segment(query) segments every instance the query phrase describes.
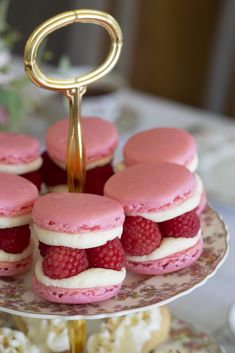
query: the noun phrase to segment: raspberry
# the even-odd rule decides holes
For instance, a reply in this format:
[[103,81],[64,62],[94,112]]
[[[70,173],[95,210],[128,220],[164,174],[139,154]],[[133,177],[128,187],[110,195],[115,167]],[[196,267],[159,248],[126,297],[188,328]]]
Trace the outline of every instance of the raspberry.
[[99,167],[94,168],[87,171],[86,176],[85,188],[84,192],[87,193],[95,194],[99,195],[103,195],[103,192],[104,186],[106,182],[113,174],[113,168],[110,162],[109,164]]
[[144,218],[140,216],[127,216],[125,220],[123,230],[123,234],[121,240],[123,247],[127,255],[141,256],[150,254],[154,250],[160,246],[161,241],[162,237],[157,223],[151,221]]
[[162,233],[163,237],[172,237],[177,238],[181,237],[188,238],[196,236],[200,228],[200,221],[195,211],[191,211],[182,215],[167,221],[159,223],[159,226]]
[[33,183],[37,188],[39,191],[41,187],[41,176],[39,171],[33,171],[35,172],[31,172],[21,175],[21,176],[27,179]]
[[43,160],[43,164],[40,171],[41,175],[42,181],[46,183],[46,185],[51,186],[62,185],[67,183],[67,172],[55,164],[46,152],[45,151],[42,155]]
[[43,270],[45,275],[53,279],[61,279],[71,277],[76,275],[88,268],[88,261],[85,250],[74,249],[72,248],[60,246],[53,246],[48,249],[42,263]]
[[45,257],[47,252],[52,246],[46,244],[41,242],[39,242],[39,250],[42,257]]
[[22,225],[24,226],[19,226],[11,228],[0,229],[0,249],[8,253],[16,254],[20,253],[29,245],[30,239],[30,230],[28,225]]
[[104,245],[89,249],[87,249],[87,254],[90,266],[90,267],[101,268],[111,269],[119,271],[120,270],[124,267],[125,267],[125,253],[121,244],[120,239],[116,238],[113,240],[108,242]]

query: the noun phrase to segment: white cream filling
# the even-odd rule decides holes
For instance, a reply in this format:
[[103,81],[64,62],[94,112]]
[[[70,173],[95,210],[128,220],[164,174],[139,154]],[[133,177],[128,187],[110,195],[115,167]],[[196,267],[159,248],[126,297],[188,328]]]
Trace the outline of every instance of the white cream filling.
[[[96,167],[100,167],[110,163],[111,162],[113,158],[113,154],[99,159],[95,161],[89,162],[86,165],[86,170],[90,170],[96,168]],[[55,159],[52,159],[54,163],[62,169],[66,171],[66,166],[65,162],[59,161]]]
[[17,174],[19,175],[27,173],[38,170],[42,165],[43,161],[41,157],[38,157],[32,161],[27,163],[15,164],[6,164],[0,163],[0,172],[4,172],[8,173]]
[[163,238],[163,239],[159,248],[155,249],[154,251],[147,255],[141,256],[128,256],[127,254],[127,260],[134,262],[143,262],[157,260],[167,257],[176,253],[179,252],[186,250],[192,247],[197,244],[202,235],[200,229],[198,233],[195,237],[189,238],[173,238],[171,237],[167,238]]
[[17,331],[6,327],[2,327],[1,329],[0,327],[0,352],[9,353],[40,353],[40,351],[37,347],[32,344],[23,332]]
[[[193,174],[196,171],[199,161],[197,153],[193,158],[191,162],[186,165],[185,167],[191,171]],[[125,161],[120,161],[122,162],[117,163],[114,168],[115,172],[118,172],[124,170],[126,167],[125,163],[123,162]]]
[[23,214],[23,215],[7,217],[5,216],[0,216],[0,229],[9,228],[11,228],[28,224],[31,222],[31,213],[26,213],[28,214]]
[[76,233],[74,234],[61,232],[51,231],[42,228],[35,224],[33,224],[32,229],[33,234],[42,242],[48,245],[57,246],[63,246],[80,249],[86,249],[95,247],[103,245],[117,237],[120,239],[123,231],[123,227],[119,226],[108,230],[88,232],[84,233]]
[[19,261],[28,257],[33,254],[34,244],[33,240],[31,239],[29,244],[27,248],[25,248],[23,252],[16,254],[8,253],[0,249],[0,261],[3,262],[14,262]]
[[198,155],[196,154],[192,160],[191,162],[186,165],[187,169],[188,169],[193,173],[195,172],[198,166],[199,158],[198,160]]
[[46,186],[48,194],[49,193],[59,193],[68,192],[68,187],[65,183],[64,185],[62,184],[54,186]]
[[142,213],[138,214],[138,215],[157,223],[165,221],[179,216],[194,209],[198,206],[200,202],[203,189],[203,187],[202,182],[199,176],[195,174],[196,182],[197,185],[194,194],[189,198],[175,206],[168,209],[155,212],[150,212]]
[[42,284],[46,286],[50,286],[68,289],[82,289],[98,287],[102,287],[118,285],[122,283],[125,278],[126,274],[125,267],[120,271],[110,270],[112,269],[96,268],[91,268],[82,272],[77,275],[68,278],[60,279],[52,279],[45,275],[42,268],[42,263],[43,259],[40,258],[37,262],[35,268],[35,275],[38,281]]

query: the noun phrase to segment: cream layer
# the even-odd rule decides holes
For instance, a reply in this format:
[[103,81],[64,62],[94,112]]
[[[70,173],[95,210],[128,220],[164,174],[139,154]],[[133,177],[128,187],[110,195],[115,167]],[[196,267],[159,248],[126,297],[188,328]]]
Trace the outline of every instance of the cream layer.
[[11,228],[28,224],[31,222],[31,213],[26,213],[28,214],[25,214],[17,216],[5,217],[7,216],[0,216],[0,229],[9,228]]
[[[96,168],[96,167],[100,167],[110,163],[111,162],[113,158],[113,154],[99,159],[95,161],[88,162],[86,165],[86,170],[90,170]],[[66,164],[63,162],[59,161],[55,159],[53,159],[54,163],[60,167],[61,169],[66,170]]]
[[[191,171],[192,173],[196,171],[198,165],[199,159],[198,160],[198,155],[196,154],[193,158],[191,162],[186,165],[185,167]],[[126,167],[125,163],[123,162],[125,161],[122,161],[116,164],[114,170],[115,168],[115,172],[118,172],[124,170]]]
[[35,275],[38,281],[42,284],[46,286],[51,286],[60,288],[71,289],[80,289],[100,287],[112,286],[121,284],[125,278],[126,274],[125,267],[120,271],[110,270],[112,269],[95,268],[91,268],[82,272],[77,275],[68,278],[60,279],[52,279],[45,275],[42,268],[42,261],[41,257],[37,262],[35,268]]
[[26,258],[33,254],[34,244],[33,240],[31,239],[29,244],[27,248],[24,249],[24,251],[18,254],[16,254],[8,253],[2,250],[0,250],[0,261],[3,262],[16,262]]
[[38,239],[40,241],[48,245],[55,246],[63,246],[80,249],[86,249],[95,247],[103,245],[117,237],[120,239],[123,231],[123,226],[116,227],[108,230],[88,232],[82,233],[76,233],[74,234],[61,232],[51,231],[42,228],[35,224],[32,224],[32,232]]
[[194,194],[189,198],[178,204],[177,205],[165,210],[154,212],[150,212],[142,213],[138,214],[138,215],[157,223],[165,221],[179,216],[194,209],[199,205],[201,198],[202,193],[203,191],[203,187],[202,182],[200,178],[197,174],[195,174],[196,182],[197,185]]
[[190,163],[187,164],[186,167],[188,169],[193,173],[195,172],[198,166],[199,161],[198,156],[197,154],[196,154]]
[[27,163],[15,164],[6,164],[0,163],[0,172],[4,172],[9,173],[20,175],[35,171],[39,169],[42,165],[43,161],[41,157],[38,157],[32,161]]
[[192,247],[197,244],[202,235],[201,230],[199,230],[198,234],[195,236],[191,238],[173,238],[171,237],[167,238],[163,238],[163,239],[159,248],[155,249],[154,251],[147,255],[141,256],[128,256],[127,254],[127,260],[134,262],[142,262],[158,260],[172,255],[178,252],[180,252],[188,249]]

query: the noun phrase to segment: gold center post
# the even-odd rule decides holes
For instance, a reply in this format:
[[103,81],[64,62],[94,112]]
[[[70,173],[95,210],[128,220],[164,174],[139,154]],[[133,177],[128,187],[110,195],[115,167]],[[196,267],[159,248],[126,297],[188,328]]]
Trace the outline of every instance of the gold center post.
[[[36,29],[29,38],[25,46],[24,61],[25,70],[32,82],[42,88],[61,92],[69,99],[70,113],[69,136],[68,138],[66,158],[67,174],[68,178],[67,181],[69,192],[82,192],[84,187],[86,171],[86,163],[85,148],[82,137],[81,114],[81,104],[83,95],[88,85],[98,80],[110,72],[116,64],[120,56],[122,45],[122,33],[118,24],[114,18],[108,14],[104,12],[93,10],[73,10],[55,16],[45,22]],[[58,29],[77,22],[86,23],[91,23],[99,25],[106,29],[111,38],[111,47],[108,55],[103,64],[98,67],[93,71],[82,76],[78,77],[65,79],[51,78],[46,76],[40,69],[36,61],[38,49],[43,40],[50,34]],[[84,351],[86,336],[86,320],[74,320],[68,322],[68,328],[71,353],[83,353]]]

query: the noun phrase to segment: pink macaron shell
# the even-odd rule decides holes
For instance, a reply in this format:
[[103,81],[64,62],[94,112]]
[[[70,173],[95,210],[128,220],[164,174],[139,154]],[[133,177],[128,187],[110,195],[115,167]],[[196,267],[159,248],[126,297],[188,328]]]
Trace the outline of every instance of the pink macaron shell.
[[33,205],[36,200],[38,196],[38,191],[36,186],[32,183],[26,179],[17,175],[5,173],[0,172],[0,216],[14,216],[24,214],[31,212]]
[[[105,157],[110,156],[114,153],[116,147],[118,142],[118,134],[115,126],[111,123],[100,118],[96,117],[87,117],[82,119],[82,126],[84,139],[85,143],[87,163],[91,162],[96,161]],[[48,154],[52,159],[60,162],[65,163],[66,159],[66,148],[68,136],[69,126],[69,120],[66,118],[59,121],[50,127],[47,132],[45,141]]]
[[122,225],[124,221],[124,212],[122,206],[115,201],[103,196],[89,194],[69,193],[52,193],[41,197],[37,200],[33,208],[32,215],[33,221],[40,227],[48,230],[62,232],[73,233],[86,232],[111,229]]
[[127,261],[126,268],[131,272],[148,275],[163,275],[169,273],[175,272],[182,269],[186,268],[193,264],[201,255],[203,248],[203,242],[202,237],[194,246],[189,249],[185,250],[163,258],[158,260],[146,262],[138,262],[140,263],[135,262]]
[[99,287],[80,289],[67,289],[50,286],[46,286],[42,284],[37,280],[34,275],[32,281],[33,285],[33,289],[35,293],[44,299],[51,302],[69,304],[83,304],[94,303],[104,301],[109,299],[117,295],[121,288],[121,284],[112,286],[103,287]]
[[123,150],[124,162],[128,166],[145,162],[151,162],[166,161],[176,163],[187,167],[196,155],[196,144],[193,136],[183,129],[164,127],[160,128],[156,128],[144,131],[136,134],[129,139],[125,145]]
[[109,197],[116,200],[122,204],[126,213],[133,216],[145,212],[155,212],[168,209],[174,207],[192,196],[196,189],[196,180],[193,174],[184,167],[173,163],[163,162],[159,162],[157,163],[150,163],[132,166],[113,175],[106,183],[104,189],[104,194]]
[[200,202],[198,206],[195,210],[196,214],[199,216],[204,210],[207,204],[207,200],[205,192],[203,192],[201,196]]
[[38,139],[31,136],[10,132],[0,132],[0,164],[19,164],[28,163],[40,156],[40,145]]
[[24,259],[18,261],[12,262],[6,262],[0,261],[0,277],[12,276],[19,275],[28,271],[32,264],[33,260],[33,256],[31,254],[30,256]]

